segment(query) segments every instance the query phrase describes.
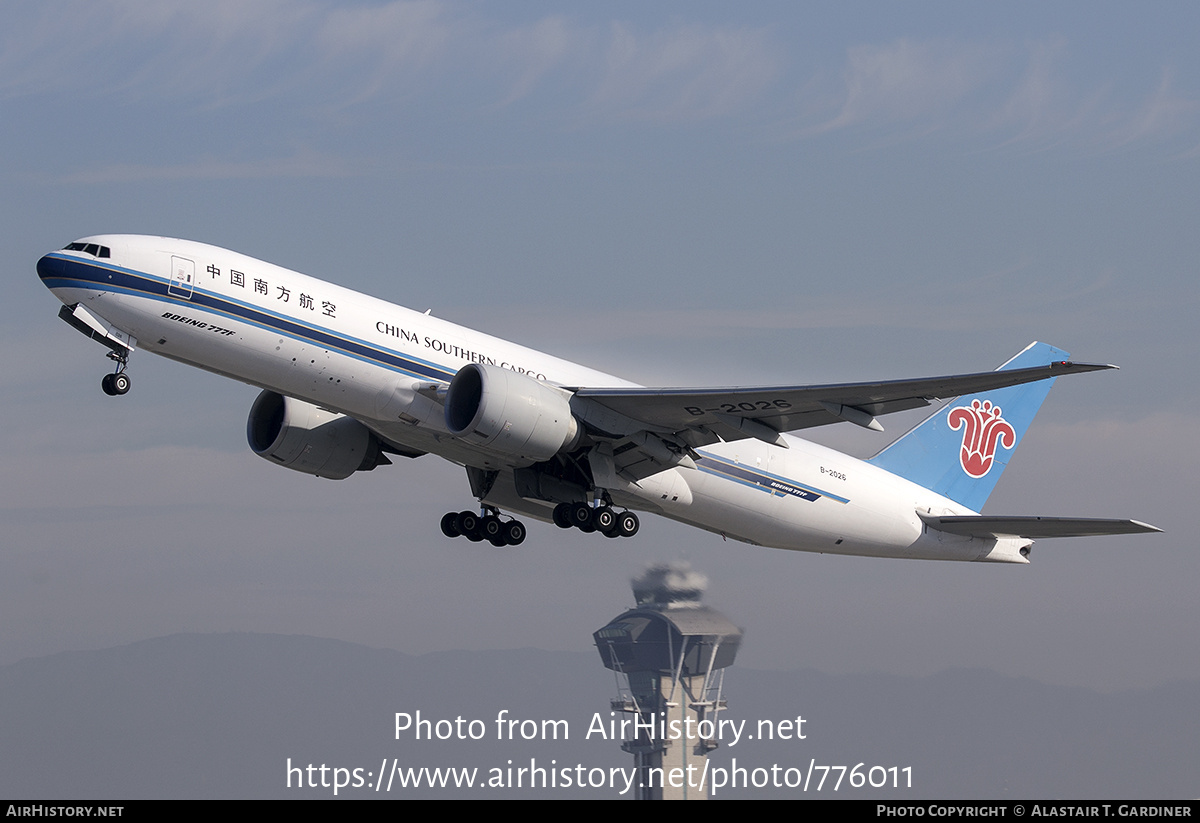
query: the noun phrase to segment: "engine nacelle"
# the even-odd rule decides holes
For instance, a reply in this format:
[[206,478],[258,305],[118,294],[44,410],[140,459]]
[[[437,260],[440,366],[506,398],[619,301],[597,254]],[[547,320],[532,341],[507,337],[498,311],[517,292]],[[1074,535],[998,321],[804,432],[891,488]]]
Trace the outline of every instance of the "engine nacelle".
[[359,421],[265,389],[254,402],[247,423],[247,436],[250,447],[257,455],[290,469],[330,479],[344,479],[356,471],[374,469],[377,465],[391,463],[383,453],[378,437]]
[[510,370],[490,365],[471,363],[459,370],[451,381],[445,400],[445,420],[448,430],[468,443],[509,458],[529,463],[541,462],[576,445],[580,436],[580,427],[570,411],[569,399],[561,392],[537,380]]

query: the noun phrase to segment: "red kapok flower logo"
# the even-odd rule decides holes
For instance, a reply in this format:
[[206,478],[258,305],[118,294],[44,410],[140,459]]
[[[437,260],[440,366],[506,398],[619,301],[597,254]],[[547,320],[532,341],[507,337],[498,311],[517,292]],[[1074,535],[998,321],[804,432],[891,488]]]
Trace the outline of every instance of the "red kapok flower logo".
[[974,399],[969,407],[956,407],[949,411],[947,421],[952,430],[964,429],[963,438],[960,454],[960,463],[964,471],[973,478],[982,478],[990,471],[998,444],[1007,449],[1012,449],[1017,441],[1014,428],[1001,417],[1000,406],[993,406],[990,401],[981,401]]

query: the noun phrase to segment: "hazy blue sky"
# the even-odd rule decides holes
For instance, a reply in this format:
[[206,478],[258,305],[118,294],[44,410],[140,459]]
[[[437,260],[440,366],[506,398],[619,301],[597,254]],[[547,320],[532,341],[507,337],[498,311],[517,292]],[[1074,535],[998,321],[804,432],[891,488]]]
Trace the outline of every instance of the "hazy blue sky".
[[[976,665],[1050,682],[1113,689],[1200,677],[1198,559],[1192,519],[1197,489],[1200,148],[1200,8],[1192,3],[668,3],[129,2],[16,2],[0,5],[0,223],[5,241],[3,485],[0,661],[194,630],[306,633],[414,652],[448,649],[582,649],[628,595],[627,581],[646,561],[685,558],[711,578],[710,599],[747,630],[741,664],[910,674]],[[653,385],[800,383],[929,375],[993,368],[1036,338],[1123,369],[1059,382],[986,508],[1004,514],[1136,517],[1167,529],[1167,535],[1039,542],[1028,568],[828,557],[754,548],[647,516],[638,539],[612,541],[534,524],[523,547],[501,550],[441,537],[437,518],[472,503],[463,471],[430,456],[335,483],[276,469],[247,450],[243,422],[257,390],[142,353],[132,359],[133,393],[116,400],[100,392],[104,350],[55,318],[58,303],[35,279],[36,258],[78,237],[99,232],[159,233],[215,243]],[[873,453],[910,422],[890,419],[887,434],[829,429],[819,436],[863,456]]]

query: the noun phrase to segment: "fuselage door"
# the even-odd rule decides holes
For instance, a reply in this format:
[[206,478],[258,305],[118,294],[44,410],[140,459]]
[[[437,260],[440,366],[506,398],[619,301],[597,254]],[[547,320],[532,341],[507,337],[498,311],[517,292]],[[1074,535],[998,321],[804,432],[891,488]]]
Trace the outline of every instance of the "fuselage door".
[[172,255],[171,262],[171,273],[168,291],[169,295],[181,298],[186,300],[191,298],[194,289],[195,273],[195,264],[192,260]]

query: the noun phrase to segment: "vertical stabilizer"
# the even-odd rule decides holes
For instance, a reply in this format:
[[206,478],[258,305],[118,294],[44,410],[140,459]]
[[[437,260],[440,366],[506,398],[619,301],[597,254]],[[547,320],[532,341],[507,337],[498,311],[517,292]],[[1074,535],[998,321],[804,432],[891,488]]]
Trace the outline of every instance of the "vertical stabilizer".
[[[956,398],[884,449],[868,462],[952,499],[976,511],[980,511],[1053,384],[1054,378]],[[1044,343],[1035,342],[1001,366],[999,370],[1035,367],[1070,358],[1066,352]]]

